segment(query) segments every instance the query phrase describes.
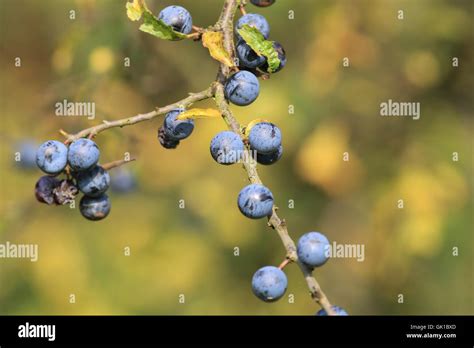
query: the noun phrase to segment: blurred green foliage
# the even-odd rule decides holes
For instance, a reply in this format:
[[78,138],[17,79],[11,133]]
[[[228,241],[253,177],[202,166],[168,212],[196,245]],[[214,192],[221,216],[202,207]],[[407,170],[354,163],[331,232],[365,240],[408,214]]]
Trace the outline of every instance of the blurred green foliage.
[[[0,314],[313,314],[318,308],[311,300],[299,270],[292,264],[285,269],[289,279],[288,294],[295,294],[294,305],[285,298],[274,304],[261,303],[251,292],[250,279],[260,266],[282,262],[285,252],[277,235],[262,221],[247,220],[236,208],[236,196],[247,181],[241,166],[225,167],[215,164],[207,147],[214,134],[226,127],[220,120],[199,120],[193,135],[172,152],[162,149],[155,136],[161,120],[102,133],[97,138],[103,162],[119,159],[127,151],[139,160],[127,165],[137,175],[139,188],[127,196],[111,193],[112,212],[106,220],[95,223],[84,220],[76,209],[40,205],[31,194],[40,171],[20,169],[13,159],[19,139],[29,138],[38,142],[59,137],[58,129],[74,132],[101,122],[129,116],[181,99],[189,92],[204,90],[215,77],[217,65],[198,42],[164,42],[142,32],[125,15],[125,1],[107,0],[4,0],[0,2],[1,165],[0,242],[39,243],[39,261],[0,259]],[[314,273],[331,301],[353,314],[473,314],[472,191],[473,10],[472,1],[278,0],[274,6],[264,9],[249,7],[249,11],[264,14],[271,25],[271,38],[284,44],[289,59],[286,68],[261,84],[261,97],[249,107],[232,109],[243,124],[260,117],[277,123],[284,133],[284,157],[275,166],[260,168],[261,178],[272,191],[294,239],[313,229],[325,233],[332,242],[365,244],[365,262],[336,258]],[[170,4],[182,4],[192,13],[195,25],[206,26],[215,23],[223,1],[147,1],[154,13]],[[421,102],[421,119],[379,117],[379,105],[388,99]],[[64,100],[96,102],[97,118],[54,116],[54,103]],[[131,67],[123,67],[124,57],[131,57]],[[405,304],[397,304],[397,294],[404,294]],[[21,57],[21,68],[14,67],[14,57]],[[185,305],[178,302],[179,293],[187,296]],[[397,209],[397,200],[404,199],[405,209]],[[452,57],[459,57],[459,67],[452,67]],[[341,161],[345,151],[350,153],[350,162]],[[404,10],[404,21],[396,18],[399,9]],[[350,67],[343,67],[343,57],[350,58]],[[459,161],[452,162],[452,152],[459,152]],[[69,304],[69,294],[76,295],[76,304]],[[76,10],[76,20],[69,20],[70,10]],[[452,247],[459,247],[459,256],[452,256]],[[126,246],[131,247],[131,256],[123,256]],[[241,249],[238,258],[232,253],[237,245]],[[185,199],[185,209],[179,209],[179,199]],[[288,200],[294,200],[295,209],[288,209]],[[294,105],[295,114],[288,114],[289,105]],[[294,20],[288,19],[288,11],[294,11]],[[209,101],[198,106],[213,106]]]

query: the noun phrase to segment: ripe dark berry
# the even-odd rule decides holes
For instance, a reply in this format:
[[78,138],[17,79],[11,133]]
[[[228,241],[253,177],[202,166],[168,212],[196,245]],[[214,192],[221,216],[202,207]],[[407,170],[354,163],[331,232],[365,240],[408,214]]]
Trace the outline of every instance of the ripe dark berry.
[[222,131],[215,136],[211,141],[210,148],[211,155],[216,162],[220,164],[227,165],[231,164],[236,163],[242,158],[244,151],[244,145],[241,137],[237,134],[231,131]]
[[65,169],[67,163],[68,149],[64,144],[58,141],[53,140],[49,140],[42,144],[38,149],[36,155],[36,163],[41,170],[48,174],[57,174],[61,172]]
[[168,136],[164,128],[164,126],[161,126],[158,130],[158,139],[160,143],[164,148],[169,149],[174,149],[179,145],[180,141],[178,140],[173,139]]
[[42,176],[37,182],[35,186],[35,194],[36,198],[39,202],[44,203],[50,205],[55,203],[53,190],[59,185],[60,181],[54,177],[50,176]]
[[253,5],[260,7],[266,7],[270,6],[275,3],[275,0],[250,0]]
[[274,152],[267,154],[262,154],[257,152],[257,162],[263,165],[269,165],[273,164],[279,160],[282,156],[283,152],[283,148],[281,144],[279,148],[276,152]]
[[101,166],[97,165],[86,171],[79,172],[76,176],[77,183],[79,188],[85,195],[93,197],[99,196],[107,190],[110,184],[110,177],[107,171]]
[[272,192],[268,188],[263,185],[259,184],[250,184],[241,190],[238,196],[238,206],[243,215],[249,218],[256,219],[262,218],[268,216],[272,214],[273,202],[273,197]]
[[105,193],[97,197],[83,196],[80,202],[80,211],[83,216],[88,219],[94,221],[100,220],[105,218],[109,214],[111,207],[109,199]]
[[191,119],[181,120],[177,120],[177,118],[185,109],[175,109],[168,113],[165,118],[164,123],[164,129],[169,139],[177,140],[181,140],[186,138],[190,136],[194,128],[194,121]]
[[273,266],[267,266],[259,269],[254,275],[252,279],[252,289],[255,295],[262,300],[266,302],[272,302],[276,301],[281,298],[284,294],[287,288],[288,283],[287,278],[284,272],[278,268]]
[[192,18],[189,12],[184,8],[180,6],[168,6],[162,10],[159,14],[158,19],[162,20],[165,23],[173,28],[173,30],[184,34],[189,34],[192,30]]
[[254,69],[260,66],[266,62],[266,58],[264,56],[260,56],[243,40],[241,40],[237,43],[236,48],[237,56],[239,60],[239,66],[245,68]]
[[230,77],[226,82],[224,91],[226,99],[227,99],[234,104],[240,106],[245,106],[250,104],[256,100],[259,94],[259,81],[255,75],[248,71],[239,71]]
[[100,152],[98,147],[93,141],[89,139],[81,138],[71,143],[69,147],[68,158],[69,164],[74,171],[81,171],[86,170],[96,165],[99,159]]
[[[273,46],[277,53],[280,61],[280,65],[279,66],[273,73],[275,73],[283,69],[285,66],[287,62],[286,52],[281,44],[275,41],[273,41]],[[268,71],[268,63],[266,60],[260,67],[260,69],[264,71]]]

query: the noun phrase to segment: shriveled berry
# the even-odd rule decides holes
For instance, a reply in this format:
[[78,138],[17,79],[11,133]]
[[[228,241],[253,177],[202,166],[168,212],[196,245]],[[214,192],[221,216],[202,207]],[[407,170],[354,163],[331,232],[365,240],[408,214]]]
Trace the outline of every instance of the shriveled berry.
[[39,202],[44,203],[50,205],[55,203],[54,196],[54,190],[60,183],[60,181],[54,177],[50,176],[42,176],[37,182],[35,186],[35,194],[36,198]]
[[58,183],[60,184],[53,189],[54,202],[59,205],[70,204],[75,198],[79,191],[77,187],[72,180],[63,179]]

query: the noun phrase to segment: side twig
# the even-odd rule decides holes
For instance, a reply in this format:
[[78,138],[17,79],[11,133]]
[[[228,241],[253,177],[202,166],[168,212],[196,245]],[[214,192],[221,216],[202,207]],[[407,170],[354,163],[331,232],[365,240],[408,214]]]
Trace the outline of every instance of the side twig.
[[106,170],[109,170],[123,165],[136,160],[135,158],[130,158],[132,159],[124,160],[118,160],[106,163],[101,166]]
[[196,102],[210,98],[213,96],[211,87],[198,93],[191,93],[188,97],[169,105],[155,109],[156,110],[143,114],[139,114],[135,116],[113,121],[108,121],[96,126],[85,129],[75,134],[68,134],[62,130],[60,133],[67,136],[66,143],[69,143],[80,138],[94,136],[108,129],[119,127],[124,127],[153,119],[156,117],[169,112],[174,109],[182,107],[186,108]]

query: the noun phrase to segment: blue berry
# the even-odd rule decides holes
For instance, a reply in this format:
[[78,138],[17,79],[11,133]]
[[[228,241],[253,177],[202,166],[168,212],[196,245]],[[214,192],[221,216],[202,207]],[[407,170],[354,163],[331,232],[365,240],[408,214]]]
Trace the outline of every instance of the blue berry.
[[244,145],[242,140],[240,136],[234,132],[230,131],[222,131],[215,136],[211,141],[210,148],[211,155],[216,162],[222,164],[227,165],[231,164],[236,163],[242,158],[244,151]]
[[249,218],[256,219],[262,218],[268,216],[272,214],[273,202],[273,196],[271,191],[266,187],[260,184],[250,184],[241,190],[238,196],[238,206],[243,215]]
[[[275,41],[273,41],[273,46],[277,53],[280,61],[280,65],[279,66],[273,73],[275,73],[279,71],[284,68],[287,62],[286,52],[281,44]],[[268,62],[266,61],[259,67],[264,71],[268,71]]]
[[252,288],[253,292],[257,297],[266,302],[272,302],[276,301],[283,296],[287,288],[288,283],[287,278],[284,272],[278,268],[273,266],[266,266],[259,269],[254,275],[252,279]]
[[226,99],[227,99],[234,104],[240,106],[245,106],[250,104],[258,98],[259,92],[259,81],[255,75],[248,71],[239,71],[230,77],[227,81],[225,85],[225,90],[224,90]]
[[275,3],[275,0],[250,0],[253,5],[260,7],[267,7]]
[[110,177],[107,171],[102,167],[97,165],[86,171],[79,172],[76,176],[76,179],[78,187],[85,195],[92,197],[96,197],[100,195],[105,192],[108,188],[110,184]]
[[311,267],[315,267],[322,266],[328,259],[327,252],[330,245],[328,239],[322,234],[318,232],[310,232],[305,234],[299,239],[297,247],[297,252],[299,260],[305,264]]
[[19,166],[28,169],[37,167],[36,162],[36,154],[38,146],[35,142],[28,140],[23,140],[17,144],[19,149],[20,157],[18,163]]
[[270,27],[267,21],[264,16],[259,14],[249,13],[240,18],[237,22],[235,27],[235,31],[239,39],[241,38],[237,30],[242,28],[246,24],[259,30],[262,35],[263,35],[265,39],[268,39],[270,32]]
[[189,34],[192,30],[192,17],[188,11],[184,8],[180,6],[168,6],[162,10],[159,14],[158,19],[162,20],[166,24],[172,27],[174,31],[179,32],[185,34]]
[[164,148],[169,149],[174,149],[179,145],[180,141],[172,138],[168,136],[165,130],[164,125],[162,125],[158,130],[158,139],[160,143]]
[[283,148],[281,144],[277,151],[269,154],[262,154],[257,152],[257,162],[263,165],[270,165],[276,162],[281,158],[283,153]]
[[110,213],[111,205],[108,197],[105,193],[97,197],[83,196],[80,202],[80,211],[83,216],[88,219],[94,221],[100,220],[106,217]]
[[164,123],[164,127],[165,133],[169,139],[174,140],[181,140],[186,138],[191,135],[194,128],[194,122],[192,119],[180,120],[175,119],[185,110],[183,109],[175,109],[168,113],[165,118]]
[[267,122],[261,122],[254,125],[251,129],[248,137],[249,143],[251,148],[261,154],[270,154],[278,151],[281,145],[282,137],[280,129],[275,125],[271,123]]
[[53,140],[49,140],[41,145],[38,149],[36,153],[36,163],[39,168],[43,171],[48,174],[57,174],[63,171],[67,165],[68,149],[64,144],[58,141]]
[[74,171],[81,171],[86,170],[94,166],[98,162],[100,153],[99,149],[93,141],[89,139],[81,138],[71,143],[69,147],[68,160],[69,164]]
[[111,179],[111,189],[115,192],[122,193],[126,193],[130,192],[134,190],[136,186],[136,182],[135,177],[129,170],[121,168],[117,168],[112,172]]
[[239,66],[250,69],[254,69],[260,66],[266,62],[266,58],[264,56],[260,56],[243,40],[241,40],[237,43],[236,48],[237,56],[239,60]]
[[[348,313],[342,308],[338,306],[334,305],[333,304],[332,308],[336,313],[336,315],[341,316],[348,316]],[[326,311],[323,308],[316,313],[317,316],[326,316],[328,315]]]

